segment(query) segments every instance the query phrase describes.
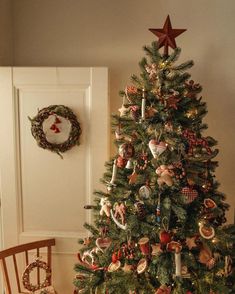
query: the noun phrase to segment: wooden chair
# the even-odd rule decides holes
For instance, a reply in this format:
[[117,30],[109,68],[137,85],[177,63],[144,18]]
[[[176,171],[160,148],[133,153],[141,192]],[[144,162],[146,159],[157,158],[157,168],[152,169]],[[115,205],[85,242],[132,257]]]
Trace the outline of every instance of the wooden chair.
[[[6,294],[17,294],[12,292],[13,284],[17,285],[18,293],[53,293],[48,291],[43,292],[42,289],[47,287],[47,289],[53,289],[51,282],[51,257],[52,253],[51,249],[55,244],[55,239],[46,239],[48,240],[43,240],[24,244],[20,245],[0,251],[0,259],[5,285],[6,290]],[[19,269],[20,267],[19,256],[22,255],[24,260],[23,265],[24,270],[23,279]],[[36,269],[36,283],[32,284],[30,277],[30,272]],[[45,280],[41,281],[41,275],[40,273],[43,269],[46,272],[45,276]],[[46,262],[40,259],[40,254],[46,255]],[[35,258],[33,262],[29,262],[33,255],[32,253],[34,253]],[[26,281],[30,281],[31,289],[28,289],[27,284],[30,284]],[[14,273],[15,279],[12,279],[12,273],[14,267]],[[40,253],[40,248],[47,248],[45,249]],[[24,288],[26,284],[27,292]]]

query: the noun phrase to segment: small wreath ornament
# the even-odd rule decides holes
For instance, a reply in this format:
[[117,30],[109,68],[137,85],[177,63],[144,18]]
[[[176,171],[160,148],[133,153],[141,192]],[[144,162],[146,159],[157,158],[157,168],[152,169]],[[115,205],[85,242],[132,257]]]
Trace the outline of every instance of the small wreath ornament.
[[38,146],[44,149],[47,149],[58,154],[62,158],[63,158],[61,154],[65,152],[70,149],[76,145],[79,145],[79,140],[81,133],[81,128],[76,116],[70,108],[66,106],[62,105],[51,105],[38,111],[38,114],[33,118],[28,117],[31,122],[31,131],[33,136],[37,142]]
[[[51,273],[51,269],[47,264],[47,263],[37,258],[37,259],[28,265],[25,270],[22,276],[22,281],[24,288],[34,293],[36,291],[40,289],[46,288],[46,287],[50,286]],[[44,270],[45,272],[45,279],[42,283],[35,285],[33,285],[30,281],[30,274],[35,268],[39,268]]]

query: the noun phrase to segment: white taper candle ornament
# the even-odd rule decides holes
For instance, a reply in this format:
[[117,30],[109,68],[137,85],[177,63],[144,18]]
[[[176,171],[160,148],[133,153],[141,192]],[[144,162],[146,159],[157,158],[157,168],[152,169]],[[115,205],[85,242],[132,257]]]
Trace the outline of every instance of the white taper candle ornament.
[[177,252],[176,250],[175,255],[175,264],[176,268],[175,272],[175,276],[181,276],[181,252]]
[[145,93],[145,89],[142,89],[142,94],[143,92],[142,96],[142,100],[141,111],[141,119],[144,120],[145,120],[145,110],[146,102]]
[[110,183],[112,185],[114,185],[116,179],[117,173],[117,168],[116,159],[115,159],[113,164],[112,177]]

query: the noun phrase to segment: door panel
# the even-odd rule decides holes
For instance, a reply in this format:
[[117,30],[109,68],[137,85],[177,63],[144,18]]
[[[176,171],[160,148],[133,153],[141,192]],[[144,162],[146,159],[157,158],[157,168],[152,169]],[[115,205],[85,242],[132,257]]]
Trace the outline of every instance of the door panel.
[[[88,235],[82,226],[85,221],[92,221],[89,212],[83,209],[84,204],[91,202],[93,190],[99,188],[99,179],[104,171],[104,164],[108,156],[108,95],[107,68],[0,68],[0,121],[1,137],[4,143],[0,148],[0,160],[2,191],[2,223],[4,248],[20,243],[51,237],[56,237],[56,248],[54,254],[55,271],[58,277],[55,281],[58,292],[63,294],[72,293],[73,265],[76,261],[75,254],[78,248],[77,239]],[[79,145],[64,153],[62,159],[56,154],[38,147],[35,140],[31,134],[31,125],[28,118],[37,115],[37,110],[55,104],[62,104],[71,108],[76,115],[81,125],[82,131]],[[65,277],[62,281],[61,276]]]

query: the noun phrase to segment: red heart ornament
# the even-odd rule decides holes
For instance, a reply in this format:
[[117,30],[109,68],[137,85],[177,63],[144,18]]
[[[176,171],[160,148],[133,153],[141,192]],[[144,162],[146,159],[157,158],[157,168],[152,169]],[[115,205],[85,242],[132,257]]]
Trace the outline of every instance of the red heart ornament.
[[198,192],[192,188],[190,187],[184,187],[181,192],[184,196],[185,198],[185,202],[188,204],[195,200],[198,196]]

